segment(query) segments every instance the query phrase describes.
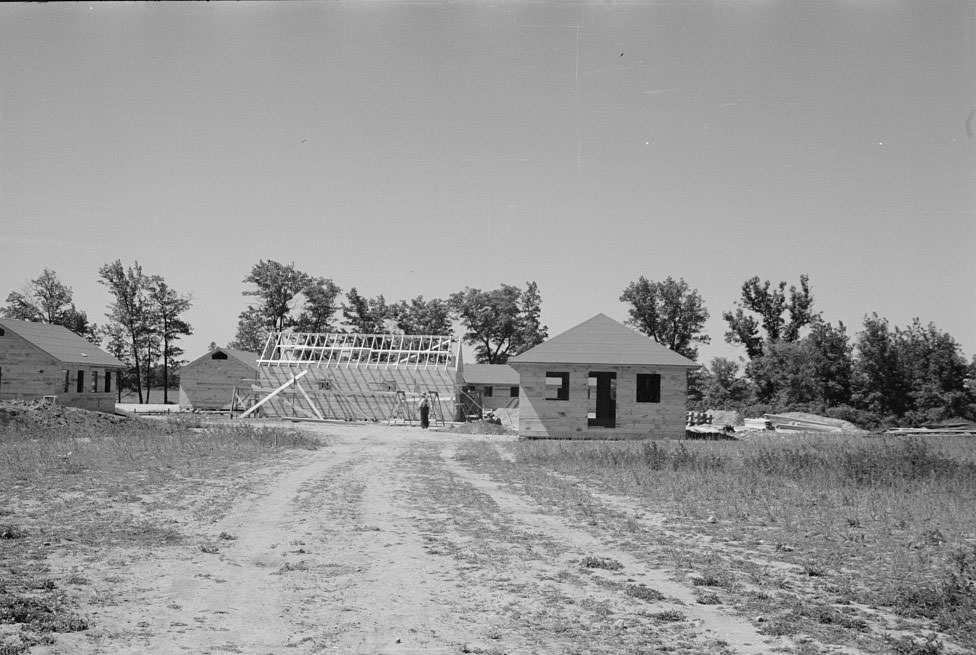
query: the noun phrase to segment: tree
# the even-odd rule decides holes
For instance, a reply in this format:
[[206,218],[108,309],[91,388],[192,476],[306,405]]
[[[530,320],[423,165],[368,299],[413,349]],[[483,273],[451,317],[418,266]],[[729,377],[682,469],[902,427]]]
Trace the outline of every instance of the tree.
[[[809,286],[808,275],[800,275],[800,289],[790,285],[788,299],[786,292],[786,282],[780,282],[777,288],[772,288],[770,281],[761,282],[757,275],[742,284],[740,300],[735,303],[735,312],[728,311],[723,313],[723,318],[730,326],[724,337],[729,344],[742,344],[751,360],[763,356],[765,344],[783,341],[793,343],[799,339],[800,330],[820,317],[812,311],[813,299]],[[760,328],[765,332],[765,336],[761,335]]]
[[516,355],[544,342],[548,337],[548,328],[541,323],[541,294],[535,281],[531,281],[526,283],[526,288],[521,295],[521,313],[520,328],[517,334],[515,346]]
[[702,403],[705,408],[724,409],[736,408],[748,402],[752,391],[749,381],[745,378],[739,375],[739,366],[735,361],[720,357],[716,357],[711,360],[709,367],[703,370],[703,392]]
[[631,282],[623,291],[619,301],[630,303],[628,323],[660,344],[692,360],[696,360],[698,353],[696,343],[706,344],[710,342],[710,337],[702,332],[709,315],[699,291],[690,288],[683,278],[677,281],[669,276],[662,282],[653,282],[642,276],[635,282]]
[[889,326],[888,321],[875,313],[865,317],[863,324],[864,330],[857,336],[854,378],[854,401],[857,406],[871,412],[880,418],[889,417],[893,420],[905,413],[908,404],[907,391],[901,371],[899,348],[896,343],[897,335]]
[[238,324],[235,339],[228,343],[228,347],[251,352],[262,353],[270,332],[265,315],[256,307],[250,306],[239,314]]
[[336,311],[336,299],[342,290],[330,279],[312,276],[297,269],[293,265],[284,265],[272,260],[260,260],[243,281],[256,287],[242,292],[246,296],[256,296],[261,301],[250,305],[239,314],[237,334],[229,347],[256,352],[262,351],[269,334],[292,327],[304,332],[323,332],[334,330],[333,318]]
[[6,298],[7,306],[0,309],[0,316],[15,319],[63,326],[97,345],[100,339],[97,325],[89,322],[86,313],[77,309],[73,302],[73,290],[59,280],[55,271],[45,268],[39,277],[33,280],[20,292],[11,292]]
[[884,422],[890,424],[917,424],[958,417],[975,418],[973,414],[975,397],[967,382],[972,372],[962,353],[961,348],[951,335],[940,330],[932,323],[925,325],[917,318],[906,328],[889,328],[888,321],[873,314],[865,318],[863,331],[858,335],[854,372],[854,401],[856,406],[874,413]]
[[114,325],[108,328],[106,332],[110,339],[125,339],[127,351],[132,356],[125,358],[134,366],[135,382],[140,404],[144,402],[142,390],[141,364],[145,363],[147,351],[151,351],[152,329],[151,309],[148,297],[148,279],[138,262],[126,269],[118,259],[114,263],[103,265],[99,271],[100,278],[99,282],[107,287],[116,300],[109,305],[109,311],[106,315]]
[[190,298],[179,294],[169,286],[161,276],[155,275],[148,280],[150,300],[153,306],[152,316],[154,325],[154,330],[162,344],[161,352],[163,360],[162,368],[164,403],[168,403],[169,374],[172,368],[178,368],[183,362],[178,359],[184,350],[174,343],[182,336],[192,334],[192,326],[181,317],[191,306]]
[[291,326],[294,322],[290,315],[296,297],[306,289],[312,280],[307,274],[298,270],[293,265],[284,265],[272,260],[260,260],[243,281],[255,285],[257,289],[245,290],[242,295],[259,297],[260,303],[254,308],[266,319],[267,327],[273,331],[279,331]]
[[466,328],[464,337],[465,342],[475,346],[475,355],[478,363],[504,363],[510,358],[547,339],[547,327],[540,324],[541,298],[534,282],[529,282],[525,292],[515,286],[503,284],[497,289],[486,291],[470,288],[451,294],[448,303],[452,311],[456,313]]
[[379,334],[386,333],[385,321],[392,316],[383,296],[379,295],[375,298],[367,298],[359,294],[356,288],[352,286],[346,295],[349,304],[342,304],[342,312],[344,319],[344,324],[352,329],[352,332],[362,334]]
[[814,321],[808,335],[798,341],[781,340],[766,343],[764,355],[751,361],[747,367],[747,374],[755,385],[757,400],[775,405],[780,411],[802,406],[815,411],[823,411],[830,407],[849,403],[851,398],[852,356],[845,326],[840,322],[836,328],[822,321]]
[[426,301],[421,294],[408,302],[404,300],[390,306],[390,313],[398,330],[404,334],[419,335],[448,335],[453,332],[451,311],[447,302],[441,299],[433,299]]
[[301,292],[305,298],[305,305],[296,322],[296,327],[299,331],[317,333],[334,331],[335,327],[333,320],[337,309],[336,301],[342,290],[330,279],[310,277],[308,283]]

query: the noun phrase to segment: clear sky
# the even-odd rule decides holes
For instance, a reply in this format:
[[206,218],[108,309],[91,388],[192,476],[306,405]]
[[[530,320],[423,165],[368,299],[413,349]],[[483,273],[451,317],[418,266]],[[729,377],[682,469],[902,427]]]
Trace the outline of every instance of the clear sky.
[[743,281],[752,276],[795,283],[807,272],[822,316],[858,332],[865,313],[876,312],[902,327],[916,316],[951,333],[971,357],[976,348],[976,16],[973,2],[848,0],[837,2],[654,0],[646,2],[360,2],[248,4],[4,4],[0,11],[0,300],[49,267],[74,289],[76,304],[99,323],[110,299],[96,272],[111,260],[137,261],[195,300],[188,317],[196,333],[183,341],[190,359],[233,338],[238,314],[246,305],[242,280],[259,259],[274,259],[387,301],[538,281],[544,320],[554,335],[600,312],[623,321],[627,313],[618,296],[631,280],[682,277],[701,292],[711,315],[703,358],[738,354],[723,342],[722,312],[732,307]]

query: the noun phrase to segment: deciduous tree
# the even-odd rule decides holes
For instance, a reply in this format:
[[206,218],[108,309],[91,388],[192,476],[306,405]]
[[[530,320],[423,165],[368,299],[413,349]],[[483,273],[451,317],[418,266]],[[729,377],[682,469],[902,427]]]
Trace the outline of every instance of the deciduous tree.
[[739,364],[730,359],[721,357],[712,358],[709,366],[703,372],[703,392],[702,403],[706,409],[732,409],[737,408],[749,401],[752,390],[749,381],[739,373]]
[[757,275],[742,284],[740,300],[736,301],[734,311],[723,312],[723,317],[730,327],[725,336],[727,343],[743,345],[750,359],[762,357],[767,343],[787,342],[792,343],[798,340],[802,328],[817,320],[818,315],[812,311],[814,299],[810,291],[808,275],[800,275],[800,289],[790,285],[788,298],[785,281],[773,288],[770,281],[761,282]]
[[475,356],[479,363],[504,363],[511,357],[547,339],[547,327],[540,324],[541,297],[534,282],[529,282],[525,293],[514,285],[503,284],[497,289],[486,291],[470,288],[452,294],[447,302],[466,328],[464,338],[465,342],[475,346]]
[[106,315],[112,325],[105,331],[109,339],[124,339],[130,356],[126,358],[134,368],[135,384],[140,404],[144,402],[141,367],[147,360],[146,352],[151,348],[152,330],[151,306],[148,297],[148,279],[138,262],[126,269],[119,260],[101,267],[99,271],[100,278],[99,282],[107,287],[116,300],[109,305],[109,311]]
[[180,295],[166,283],[162,276],[154,275],[149,280],[149,294],[152,305],[152,314],[154,329],[161,343],[163,387],[164,403],[168,403],[168,390],[171,370],[178,368],[183,362],[179,358],[184,350],[175,343],[182,336],[192,334],[192,328],[182,315],[191,308],[191,301],[189,297]]
[[821,321],[815,321],[807,335],[798,341],[780,340],[766,343],[764,354],[750,361],[746,370],[755,387],[758,401],[771,404],[781,410],[804,406],[808,409],[822,411],[829,407],[848,403],[851,397],[852,351],[843,322],[836,327]]
[[331,332],[335,330],[334,317],[338,309],[337,300],[342,290],[329,278],[311,278],[302,291],[305,301],[303,310],[299,315],[296,322],[296,329],[303,332]]
[[683,278],[677,281],[669,276],[662,282],[650,281],[642,275],[636,282],[631,282],[623,291],[619,301],[630,303],[629,318],[626,322],[664,346],[692,360],[697,360],[698,350],[696,344],[708,344],[711,338],[704,332],[704,327],[709,315],[700,293],[688,285]]
[[449,335],[453,332],[451,312],[447,302],[441,299],[425,300],[421,294],[408,302],[404,300],[390,306],[391,315],[398,330],[405,334],[420,335]]
[[255,286],[242,292],[246,296],[256,296],[260,301],[250,305],[239,314],[237,333],[230,347],[256,352],[261,351],[269,334],[292,327],[304,332],[324,332],[336,329],[333,320],[337,309],[336,300],[342,290],[330,279],[312,276],[289,265],[284,265],[272,260],[260,260],[243,281]]
[[228,347],[260,354],[264,348],[265,344],[270,333],[266,316],[257,308],[253,306],[249,306],[239,314],[237,331],[234,339],[228,343]]
[[86,313],[77,309],[73,301],[73,290],[59,280],[55,271],[45,268],[39,277],[29,282],[21,292],[11,292],[6,299],[7,305],[0,309],[0,316],[21,320],[46,323],[65,327],[93,343],[98,344],[100,340],[97,324],[89,323]]
[[294,319],[290,314],[296,303],[296,297],[306,289],[312,280],[308,274],[298,270],[293,265],[284,265],[272,260],[260,260],[243,281],[254,285],[256,288],[243,291],[243,295],[256,297],[260,300],[254,307],[266,321],[269,330],[279,331],[294,324]]
[[356,288],[352,287],[346,294],[347,302],[342,305],[342,312],[344,319],[344,324],[350,328],[352,332],[363,334],[382,334],[388,332],[385,324],[387,319],[391,318],[390,310],[382,294],[374,298],[368,298],[359,294]]

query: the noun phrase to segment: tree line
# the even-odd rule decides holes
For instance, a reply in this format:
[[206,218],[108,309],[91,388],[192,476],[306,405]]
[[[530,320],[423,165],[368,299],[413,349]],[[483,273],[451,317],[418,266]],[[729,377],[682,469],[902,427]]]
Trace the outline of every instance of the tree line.
[[421,295],[409,300],[390,302],[381,294],[374,297],[363,296],[354,286],[344,293],[345,302],[339,301],[344,292],[330,279],[313,276],[288,265],[270,260],[260,260],[242,281],[250,286],[241,293],[254,299],[239,316],[236,336],[229,347],[260,353],[270,333],[290,328],[303,332],[346,332],[368,334],[400,333],[418,335],[453,335],[455,322],[460,322],[464,328],[463,340],[474,347],[477,361],[487,363],[505,363],[510,357],[543,342],[548,336],[547,327],[541,324],[541,296],[535,281],[527,282],[525,288],[502,283],[498,289],[485,290],[468,287],[445,298],[426,299]]
[[[955,418],[976,420],[976,356],[968,363],[958,342],[932,323],[924,324],[917,318],[905,327],[891,326],[887,320],[873,313],[864,317],[862,330],[851,339],[843,322],[829,323],[816,310],[808,276],[801,274],[798,285],[777,284],[754,277],[742,283],[738,300],[722,315],[726,325],[725,342],[742,347],[746,355],[739,361],[718,357],[689,376],[690,409],[736,409],[751,417],[770,412],[805,411],[847,420],[866,428],[927,424]],[[697,359],[697,344],[710,342],[702,330],[709,315],[700,294],[682,280],[648,281],[643,277],[626,288],[620,300],[631,304],[629,324],[691,359]]]
[[[689,375],[689,409],[736,409],[753,416],[768,412],[799,410],[850,420],[864,427],[914,425],[956,417],[976,420],[976,356],[968,363],[959,344],[950,335],[917,319],[905,327],[892,326],[876,314],[865,315],[862,328],[852,339],[843,323],[831,324],[816,310],[809,277],[801,274],[798,286],[751,277],[742,284],[738,298],[722,315],[727,328],[723,339],[745,351],[739,360],[717,357]],[[248,306],[239,314],[236,334],[229,347],[260,353],[269,335],[277,331],[430,334],[453,334],[457,325],[463,341],[474,348],[476,362],[498,364],[548,339],[548,328],[541,321],[541,292],[533,280],[521,287],[503,283],[496,289],[465,288],[441,298],[388,301],[382,294],[367,298],[353,286],[344,292],[332,279],[308,274],[292,265],[260,259],[243,279]],[[127,267],[117,260],[100,268],[98,281],[107,287],[113,298],[101,327],[74,305],[72,290],[47,269],[20,291],[9,293],[1,316],[61,325],[104,347],[129,367],[123,382],[148,403],[152,383],[161,381],[166,403],[168,386],[184,361],[178,339],[193,332],[184,316],[191,306],[191,298],[172,289],[161,276],[144,273],[138,262]],[[712,341],[704,327],[710,315],[701,294],[683,279],[652,281],[643,276],[624,287],[618,300],[628,305],[628,324],[663,345],[697,362],[699,347]]]

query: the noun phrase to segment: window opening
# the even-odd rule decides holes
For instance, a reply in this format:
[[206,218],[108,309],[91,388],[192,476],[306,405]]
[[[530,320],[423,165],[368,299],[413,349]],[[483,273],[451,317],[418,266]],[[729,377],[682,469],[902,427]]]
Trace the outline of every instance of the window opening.
[[489,385],[485,385],[483,391],[483,396],[486,397],[492,397],[493,395],[493,387]]
[[77,374],[76,387],[76,392],[81,393],[84,391],[84,370],[78,370]]
[[660,403],[661,381],[661,376],[658,374],[637,374],[636,395],[636,402],[645,403]]
[[517,386],[514,386],[510,387],[510,397],[519,397],[519,387]]
[[545,381],[546,383],[546,400],[569,400],[569,372],[547,372]]
[[91,392],[98,392],[98,378],[99,374],[98,371],[93,371],[92,373]]
[[106,370],[104,378],[104,392],[109,393],[111,390],[111,379],[112,371]]

